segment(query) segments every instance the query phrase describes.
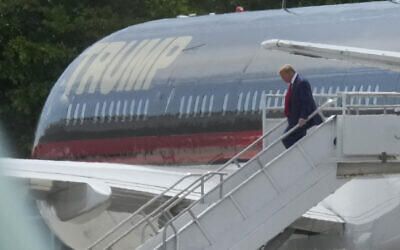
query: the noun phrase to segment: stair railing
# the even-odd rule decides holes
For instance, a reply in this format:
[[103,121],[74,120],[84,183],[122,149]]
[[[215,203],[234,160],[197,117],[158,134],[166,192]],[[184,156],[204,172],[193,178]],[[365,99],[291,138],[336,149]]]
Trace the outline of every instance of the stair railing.
[[[254,142],[233,157],[227,162],[214,172],[210,172],[203,175],[197,174],[190,174],[184,177],[162,193],[155,197],[144,205],[141,208],[119,224],[94,243],[89,249],[91,249],[108,236],[117,230],[121,226],[138,214],[145,215],[144,210],[161,198],[184,180],[190,177],[199,177],[178,194],[168,200],[162,204],[155,211],[161,214],[168,214],[168,210],[177,204],[200,187],[202,187],[201,198],[182,211],[168,222],[164,227],[164,233],[166,233],[166,228],[169,226],[173,227],[172,222],[183,213],[187,211],[199,202],[204,202],[204,184],[211,178],[216,175],[219,175],[221,181],[226,173],[221,173],[226,167],[232,164],[236,164],[240,168],[239,160],[242,155],[259,143],[266,137],[286,123],[286,120],[284,119],[260,137]],[[330,99],[321,106],[309,116],[307,120],[314,116],[318,113],[324,121],[325,119],[322,110],[333,104],[334,110],[341,109],[343,113],[350,109],[355,109],[358,114],[359,105],[349,105],[347,99],[351,96],[363,97],[372,96],[375,98],[380,97],[399,97],[399,93],[385,92],[352,92],[342,93],[342,92],[335,95],[320,94],[314,94],[314,97],[319,98],[330,98],[334,96],[341,97],[342,101],[342,108],[338,107],[338,98],[334,99],[335,100]],[[107,248],[112,246],[130,232],[134,230],[145,221],[149,224],[145,226],[150,226],[156,234],[157,229],[150,223],[151,217],[155,215],[155,213],[151,213],[144,218],[138,223],[134,225],[125,233],[106,247]],[[300,126],[297,125],[274,141],[267,147],[263,151],[270,149],[271,147],[275,145]],[[221,182],[210,191],[210,192],[219,187],[222,194],[222,185],[226,180]],[[377,106],[374,100],[374,105],[362,105],[362,108],[376,108]],[[267,94],[264,96],[273,97],[281,97],[273,94]],[[385,113],[386,105],[378,106],[384,109]],[[267,107],[270,109],[279,108],[277,107]],[[263,111],[263,119],[265,119],[265,112]],[[164,237],[163,242],[165,243],[166,239]],[[263,109],[265,108],[265,101]]]
[[[183,214],[187,212],[194,218],[192,219],[198,219],[194,214],[191,209],[197,204],[204,199],[206,194],[204,194],[200,199],[192,203],[187,207],[181,211],[178,215],[172,218],[167,222],[163,228],[163,246],[165,246],[167,239],[167,230],[170,226],[174,232],[174,236],[171,236],[175,238],[175,246],[178,247],[177,231],[176,227],[172,223],[179,217]],[[325,123],[326,119],[322,113],[323,109],[337,102],[337,99],[328,99],[324,104],[319,107],[307,117],[306,121],[308,121],[316,115],[319,114]],[[263,150],[262,152],[268,151],[270,149],[275,145],[280,142],[294,131],[300,127],[298,123],[297,125],[292,128],[282,135],[276,139]],[[212,192],[218,188],[222,189],[223,184],[229,179],[239,172],[237,170],[227,178],[222,181],[211,190],[208,193]],[[263,135],[248,147],[246,149],[253,145],[253,146],[260,142],[266,135]],[[272,129],[276,129],[282,122],[276,126]],[[232,159],[237,158],[238,157],[233,157]],[[243,168],[247,166],[244,164]],[[242,150],[239,154],[243,152]],[[220,168],[223,169],[224,166]],[[230,161],[231,163],[234,161]]]
[[[176,195],[172,197],[162,204],[154,211],[146,216],[106,246],[104,249],[108,249],[114,245],[124,237],[138,227],[144,222],[147,222],[156,234],[156,230],[151,222],[152,218],[159,217],[155,214],[169,214],[166,210],[171,208],[177,204],[200,187],[201,187],[204,193],[204,184],[215,175],[220,175],[220,181],[222,181],[222,176],[227,174],[222,172],[227,167],[232,164],[234,164],[240,167],[239,161],[240,157],[262,141],[266,137],[286,123],[286,120],[282,120],[272,128],[244,149],[238,153],[214,172],[210,172],[202,175],[200,174],[189,174],[183,177],[163,192],[149,201],[140,208],[109,231],[91,245],[88,249],[93,249],[105,239],[137,215],[144,215],[144,210],[149,207],[160,199],[184,180],[190,177],[198,176],[199,178],[195,180],[184,189]],[[202,193],[199,201],[204,202],[204,194]],[[220,189],[220,193],[222,196],[223,187],[221,184]],[[142,235],[142,242],[144,238]],[[145,225],[144,229],[146,229]]]
[[[213,177],[208,173],[202,175],[198,174],[191,174],[190,176],[186,176],[162,193],[148,202],[136,211],[136,212],[125,219],[111,230],[104,235],[89,247],[88,249],[92,249],[103,240],[114,232],[120,227],[126,223],[135,216],[139,214],[143,214],[144,209],[148,207],[163,196],[174,187],[182,181],[188,177],[199,176],[199,178],[192,182],[189,186],[173,197],[172,197],[167,201],[159,206],[156,210],[149,214],[106,246],[104,249],[109,249],[124,237],[140,226],[143,222],[147,222],[154,232],[154,227],[151,223],[152,219],[157,217],[156,213],[161,214],[169,214],[168,210],[176,205],[201,186],[204,192],[204,186],[207,181]],[[269,135],[285,123],[286,123],[286,120],[283,120],[272,128],[267,132],[240,152],[233,157],[214,172],[212,171],[213,175],[218,175],[222,176],[227,174],[222,172],[225,168],[232,164],[236,164],[240,168],[239,160],[242,155],[251,149],[256,145],[260,143],[265,137]],[[204,202],[204,196],[203,193],[198,201]],[[222,195],[223,190],[223,186],[220,186],[220,194]],[[142,231],[142,242],[144,238]],[[168,202],[172,201],[172,203]]]
[[[183,212],[189,210],[186,208],[183,210],[175,217],[170,214],[169,210],[182,201],[188,196],[194,192],[199,188],[201,188],[201,198],[189,205],[188,208],[191,208],[199,202],[204,202],[204,184],[215,175],[220,175],[220,183],[213,188],[214,191],[217,186],[220,190],[220,194],[222,197],[223,189],[223,185],[221,185],[224,181],[223,176],[227,174],[222,172],[225,168],[232,164],[236,164],[240,168],[239,161],[240,157],[262,141],[266,137],[286,123],[286,120],[282,120],[272,128],[228,161],[214,172],[208,172],[204,174],[189,174],[183,177],[167,189],[149,201],[132,214],[125,219],[93,243],[88,249],[93,249],[104,240],[137,215],[145,216],[114,240],[106,245],[105,249],[109,249],[127,235],[144,223],[148,223],[142,228],[146,229],[147,225],[152,229],[155,234],[157,231],[152,221],[162,215],[169,214],[171,218],[164,227],[164,232],[166,227],[168,227],[174,219],[180,216]],[[146,215],[144,211],[146,209],[159,200],[179,184],[189,177],[199,177],[177,194],[158,206],[158,208],[149,214]],[[322,109],[334,102],[331,98],[330,100],[321,106],[309,116],[309,119],[319,113],[324,120]],[[298,125],[285,133],[283,138],[298,128]],[[269,149],[273,145],[275,145],[278,140],[281,136],[265,149]],[[142,244],[144,239],[142,235]]]
[[[119,228],[136,216],[139,215],[144,215],[144,218],[136,224],[142,224],[143,220],[147,220],[146,215],[144,211],[156,202],[165,196],[169,192],[171,191],[177,186],[185,180],[191,177],[198,177],[200,178],[190,184],[184,189],[177,194],[161,204],[162,205],[150,214],[154,214],[157,210],[170,203],[174,198],[178,197],[183,194],[186,190],[196,184],[198,180],[202,180],[205,177],[217,175],[221,176],[219,177],[221,182],[223,177],[227,173],[217,172],[208,172],[203,174],[197,173],[189,173],[184,176],[177,181],[172,185],[161,193],[150,200],[137,210],[118,224],[112,229],[106,233],[100,238],[93,243],[88,249],[92,249],[107,237],[113,233]],[[204,193],[204,186],[205,182],[200,182],[201,191],[201,195],[205,194]],[[157,232],[152,223],[149,223],[149,226],[156,232]]]

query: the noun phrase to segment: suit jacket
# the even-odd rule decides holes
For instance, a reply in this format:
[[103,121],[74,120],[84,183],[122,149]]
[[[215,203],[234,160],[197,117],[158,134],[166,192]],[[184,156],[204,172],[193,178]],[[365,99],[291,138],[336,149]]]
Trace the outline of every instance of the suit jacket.
[[[290,95],[289,108],[288,127],[286,128],[286,132],[296,125],[297,125],[300,118],[307,119],[312,112],[316,110],[316,105],[312,93],[310,84],[307,80],[303,78],[298,74],[294,81]],[[321,117],[317,114],[306,123],[306,125],[296,130],[290,135],[286,137],[283,142],[287,149],[289,147],[306,134],[306,130],[312,126],[320,124],[322,121]]]

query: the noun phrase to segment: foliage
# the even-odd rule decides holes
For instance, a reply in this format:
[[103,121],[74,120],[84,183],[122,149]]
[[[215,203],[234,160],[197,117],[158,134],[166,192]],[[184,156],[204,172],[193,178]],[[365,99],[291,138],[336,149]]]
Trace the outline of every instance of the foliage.
[[[84,49],[102,37],[126,26],[150,20],[192,13],[203,14],[214,12],[218,13],[233,12],[236,6],[241,5],[247,10],[255,10],[281,7],[281,0],[249,0],[245,1],[233,0],[111,0],[0,0],[0,118],[17,151],[18,157],[29,157],[32,144],[35,127],[44,102],[53,84],[69,63]],[[335,0],[299,0],[298,5],[306,5],[331,3]],[[341,2],[346,0],[337,0]]]

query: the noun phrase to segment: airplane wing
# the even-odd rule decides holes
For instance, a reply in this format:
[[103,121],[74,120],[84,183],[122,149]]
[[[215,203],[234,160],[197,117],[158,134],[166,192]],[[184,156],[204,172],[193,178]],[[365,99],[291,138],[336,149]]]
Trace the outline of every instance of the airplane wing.
[[321,233],[332,232],[343,233],[345,222],[340,216],[329,210],[320,202],[318,205],[312,208],[308,211],[301,217],[296,220],[290,227],[294,229],[304,231],[302,232],[316,233],[323,234]]
[[[214,171],[220,166],[183,166],[175,167],[145,166],[103,163],[91,163],[85,162],[20,159],[0,158],[0,172],[6,176],[25,181],[37,199],[45,199],[60,221],[64,222],[83,219],[96,218],[101,213],[106,210],[117,212],[125,212],[132,213],[153,197],[163,192],[179,180],[189,174],[203,174],[210,171]],[[322,233],[334,230],[338,232],[343,229],[344,221],[321,205],[317,205],[289,226],[293,229],[311,233]],[[174,196],[199,177],[194,176],[189,178],[164,195],[168,196]],[[219,183],[220,178],[212,178],[205,187],[205,193]],[[201,192],[194,192],[187,199],[196,200],[201,197]],[[230,175],[236,168],[236,164],[227,168],[226,172]],[[49,216],[47,209],[45,209],[47,216]],[[52,225],[56,230],[57,226]]]
[[[180,179],[188,175],[197,174],[197,176],[190,176],[164,195],[173,196],[177,194],[199,177],[198,175],[214,170],[209,166],[167,167],[130,165],[118,164],[63,161],[31,160],[2,158],[0,162],[1,172],[6,176],[12,177],[26,182],[34,195],[39,199],[44,196],[52,205],[57,215],[63,222],[88,213],[96,213],[96,211],[102,211],[111,204],[111,198],[115,210],[130,212],[134,211],[155,195],[162,193]],[[205,191],[209,190],[218,183],[219,179],[212,178],[205,185]],[[200,196],[200,192],[194,192],[186,198],[196,201]]]
[[[162,193],[177,181],[191,173],[200,174],[215,170],[220,167],[215,165],[178,167],[141,166],[104,163],[97,163],[62,161],[7,159],[0,159],[0,173],[15,179],[26,182],[37,199],[37,205],[42,216],[52,231],[59,236],[62,241],[67,242],[73,249],[86,249],[110,230],[124,223],[122,229],[128,229],[143,218],[141,214],[131,217],[131,215],[156,195]],[[289,228],[289,232],[296,231],[310,235],[331,232],[342,233],[344,223],[338,216],[326,209],[322,205],[318,205],[296,220]],[[171,190],[165,195],[175,195],[199,176],[193,176]],[[205,187],[205,193],[219,183],[219,178],[214,178]],[[144,226],[141,232],[131,237],[139,242],[144,234],[149,233]],[[192,200],[199,199],[201,192],[196,192],[187,198]],[[225,172],[231,173],[237,168],[236,164],[227,168]],[[163,221],[158,219],[153,222],[155,226],[162,225]],[[181,205],[185,206],[188,204],[185,200]],[[162,197],[161,202],[170,197]],[[131,242],[126,242],[128,247]]]
[[261,46],[266,49],[287,52],[291,54],[300,55],[309,57],[331,59],[346,61],[356,63],[367,66],[377,67],[394,71],[400,71],[400,52],[368,49],[353,47],[332,45],[328,44],[314,43],[294,41],[274,39],[268,40],[261,43]]

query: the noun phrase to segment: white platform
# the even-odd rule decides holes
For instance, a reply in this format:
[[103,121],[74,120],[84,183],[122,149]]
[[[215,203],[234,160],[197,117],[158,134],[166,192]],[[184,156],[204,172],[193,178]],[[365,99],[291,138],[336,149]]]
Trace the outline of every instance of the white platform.
[[[205,199],[207,206],[195,206],[173,222],[177,232],[168,227],[166,233],[167,237],[164,243],[162,235],[165,229],[161,229],[159,234],[146,242],[140,249],[256,249],[276,236],[312,207],[337,189],[348,180],[337,176],[337,164],[353,164],[357,162],[369,162],[370,167],[377,163],[375,169],[379,171],[379,158],[382,152],[393,154],[398,151],[400,145],[398,124],[400,124],[400,117],[392,115],[369,115],[367,116],[343,116],[333,117],[327,120],[311,133],[293,146],[272,159],[267,149],[262,152],[248,162],[240,169],[229,177],[223,184],[223,198],[218,198],[218,187],[209,193]],[[399,162],[393,160],[391,164],[395,170],[399,171]],[[363,148],[365,154],[357,150],[357,146]],[[358,126],[362,123],[367,126]]]

